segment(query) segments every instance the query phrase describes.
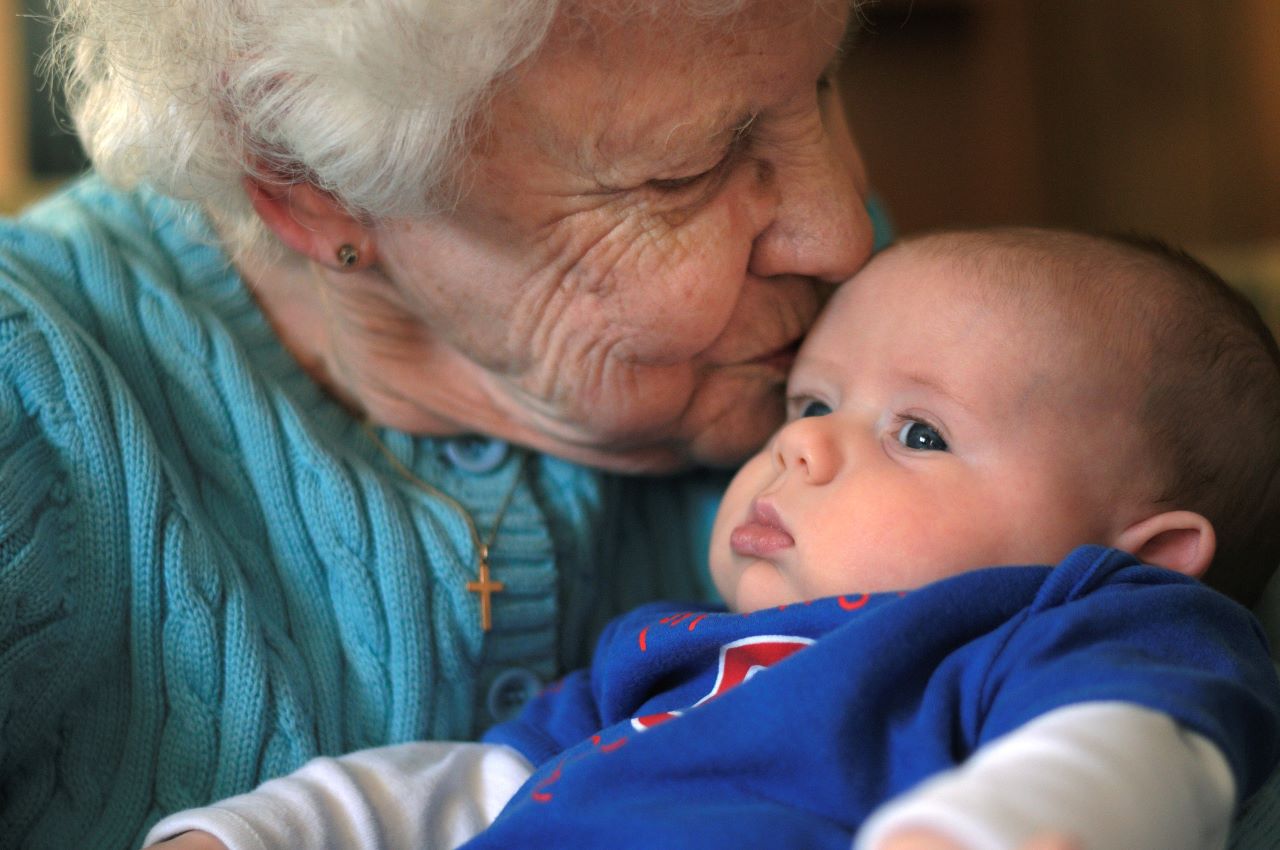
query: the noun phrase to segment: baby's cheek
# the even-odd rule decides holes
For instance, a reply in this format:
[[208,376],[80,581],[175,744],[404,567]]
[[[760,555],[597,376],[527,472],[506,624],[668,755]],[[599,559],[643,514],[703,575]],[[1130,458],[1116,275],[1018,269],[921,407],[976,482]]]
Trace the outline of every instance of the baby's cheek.
[[752,501],[766,485],[771,477],[770,444],[747,461],[734,476],[720,503],[713,526],[709,563],[713,579],[721,593],[726,593],[721,581],[727,582],[736,577],[736,571],[741,567],[734,562],[743,560],[732,552],[729,539],[734,528],[746,521],[749,515]]

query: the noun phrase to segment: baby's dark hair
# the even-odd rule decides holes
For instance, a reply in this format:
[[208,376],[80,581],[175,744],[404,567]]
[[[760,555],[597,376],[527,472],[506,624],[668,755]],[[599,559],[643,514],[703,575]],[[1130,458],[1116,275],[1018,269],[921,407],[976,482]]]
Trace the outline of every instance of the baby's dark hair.
[[1100,237],[1153,262],[1167,280],[1166,309],[1145,312],[1145,323],[1154,353],[1140,411],[1159,458],[1164,460],[1160,500],[1204,515],[1214,525],[1218,550],[1203,581],[1244,604],[1254,606],[1280,561],[1280,346],[1254,305],[1210,268],[1186,252],[1148,235],[1113,235]]

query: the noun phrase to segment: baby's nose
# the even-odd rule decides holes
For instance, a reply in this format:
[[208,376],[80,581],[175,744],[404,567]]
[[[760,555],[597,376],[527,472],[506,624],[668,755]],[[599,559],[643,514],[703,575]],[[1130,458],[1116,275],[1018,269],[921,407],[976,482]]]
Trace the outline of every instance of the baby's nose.
[[808,417],[795,420],[784,426],[775,438],[774,449],[774,464],[781,471],[787,471],[802,475],[807,483],[819,485],[829,482],[834,476],[839,467],[839,450],[826,417]]

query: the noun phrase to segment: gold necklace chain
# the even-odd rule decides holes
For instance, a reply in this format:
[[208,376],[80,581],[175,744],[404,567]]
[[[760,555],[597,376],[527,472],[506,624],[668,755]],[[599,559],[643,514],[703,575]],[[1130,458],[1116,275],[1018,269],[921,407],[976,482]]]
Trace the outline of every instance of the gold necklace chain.
[[451,506],[464,520],[477,555],[477,579],[467,583],[466,589],[479,595],[480,599],[482,631],[488,632],[492,626],[491,595],[505,589],[504,583],[490,578],[489,554],[498,534],[502,522],[522,479],[528,458],[527,453],[522,452],[515,474],[497,512],[487,538],[482,541],[475,522],[468,510],[455,498],[417,476],[394,454],[378,436],[370,423],[365,419],[361,424],[366,435],[400,476],[419,489]]
[[[399,475],[417,488],[452,507],[464,520],[477,555],[477,580],[467,582],[466,589],[480,596],[482,630],[486,632],[492,628],[491,595],[505,589],[504,583],[490,578],[489,554],[498,534],[501,524],[517,490],[527,464],[528,454],[522,452],[516,472],[493,521],[488,537],[482,541],[474,520],[468,511],[458,500],[414,474],[379,438],[370,422],[366,419],[361,422],[364,433]],[[320,298],[327,332],[331,334],[333,315],[326,285],[321,278],[318,264],[310,262],[308,276]]]

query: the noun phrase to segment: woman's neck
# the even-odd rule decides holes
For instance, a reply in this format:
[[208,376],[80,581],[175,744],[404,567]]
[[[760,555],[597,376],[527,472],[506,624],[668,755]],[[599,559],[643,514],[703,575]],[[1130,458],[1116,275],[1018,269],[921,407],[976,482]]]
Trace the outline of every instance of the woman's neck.
[[410,432],[443,436],[485,430],[484,419],[497,418],[490,397],[476,390],[487,383],[476,366],[435,341],[392,286],[376,269],[343,273],[291,257],[277,262],[245,260],[238,265],[249,289],[283,346],[313,380],[357,417]]

